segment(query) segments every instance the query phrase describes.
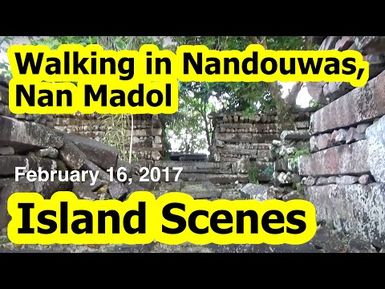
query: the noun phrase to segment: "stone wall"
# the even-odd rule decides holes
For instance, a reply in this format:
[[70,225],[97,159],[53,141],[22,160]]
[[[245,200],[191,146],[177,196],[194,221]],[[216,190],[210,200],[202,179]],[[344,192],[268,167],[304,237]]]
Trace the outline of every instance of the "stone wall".
[[214,135],[213,146],[211,149],[215,162],[232,162],[237,163],[241,166],[244,166],[244,173],[248,173],[251,169],[256,171],[258,181],[263,182],[269,182],[273,173],[272,148],[272,141],[279,139],[281,130],[276,115],[256,115],[248,118],[241,113],[232,113],[230,114],[219,114],[215,116],[213,120],[214,130]]
[[310,124],[310,155],[301,157],[299,164],[299,172],[304,177],[303,182],[306,186],[306,197],[316,205],[318,221],[325,221],[332,224],[337,229],[352,237],[358,237],[369,242],[377,248],[385,247],[385,140],[384,136],[385,128],[385,56],[385,37],[326,37],[320,49],[334,49],[343,50],[351,48],[361,51],[370,63],[370,80],[364,87],[354,88],[345,83],[315,83],[307,84],[309,92],[323,107],[312,114]]
[[276,197],[286,200],[297,198],[303,198],[301,187],[298,185],[301,180],[298,169],[298,160],[299,156],[308,153],[309,140],[310,136],[309,131],[309,127],[310,113],[306,110],[298,110],[292,114],[294,122],[287,126],[291,126],[291,130],[284,130],[280,135],[280,140],[273,140],[272,145],[272,154],[274,162],[273,184],[275,185]]
[[[257,176],[258,182],[273,182],[277,185],[291,185],[299,178],[297,169],[291,167],[291,163],[295,163],[290,160],[297,151],[307,146],[309,137],[308,131],[310,114],[307,110],[298,110],[290,113],[291,120],[284,123],[279,122],[277,115],[273,114],[260,114],[250,117],[246,117],[242,113],[220,114],[214,117],[214,138],[212,151],[216,162],[233,162],[244,166],[247,174],[254,167],[257,171]],[[295,173],[298,177],[293,177]]]
[[[161,157],[163,152],[162,135],[163,132],[161,124],[157,115],[134,115],[133,130],[133,158],[141,160],[159,160]],[[46,122],[46,125],[60,131],[84,136],[101,142],[107,133],[113,133],[112,131],[113,127],[109,126],[109,122],[104,121],[105,117],[97,114],[91,114],[87,115],[81,114],[77,114],[73,115],[56,115]],[[127,143],[127,151],[129,146],[130,140],[128,136]],[[129,123],[126,128],[129,129]]]
[[158,115],[134,115],[134,121],[133,154],[137,159],[141,159],[157,161],[161,159],[163,152],[163,131],[161,123]]
[[45,125],[63,132],[75,134],[85,136],[94,140],[101,141],[105,135],[106,131],[106,126],[103,121],[102,116],[97,114],[76,114],[72,115],[56,115],[49,121]]
[[[89,199],[98,199],[121,198],[129,193],[129,187],[127,183],[121,183],[114,179],[111,180],[106,172],[108,168],[126,167],[128,173],[131,174],[131,165],[118,160],[118,154],[116,150],[97,141],[81,136],[69,134],[48,127],[42,124],[52,120],[49,116],[15,115],[8,112],[8,87],[1,82],[0,89],[0,104],[3,109],[0,113],[0,230],[6,226],[9,220],[6,208],[6,201],[12,193],[20,191],[33,191],[41,193],[44,197],[48,198],[55,192],[61,190],[73,190],[79,197]],[[54,170],[59,172],[84,171],[98,172],[98,176],[95,183],[91,185],[91,179],[87,178],[85,182],[76,181],[70,182],[61,182],[56,174],[53,181],[39,181],[29,182],[23,176],[17,183],[15,179],[15,167],[24,167],[28,170],[40,168],[50,172]]]
[[233,113],[229,114],[219,114],[215,116],[213,120],[214,126],[214,137],[215,157],[216,161],[235,161],[244,158],[250,158],[262,161],[267,161],[271,160],[271,142],[275,139],[279,139],[280,127],[277,121],[277,116],[273,115],[256,115],[252,117],[246,117],[241,114],[243,113]]

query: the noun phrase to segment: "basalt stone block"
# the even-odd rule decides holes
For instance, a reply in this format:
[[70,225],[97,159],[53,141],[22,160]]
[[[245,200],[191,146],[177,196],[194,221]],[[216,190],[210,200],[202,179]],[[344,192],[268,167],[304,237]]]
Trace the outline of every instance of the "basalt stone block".
[[59,153],[60,157],[67,166],[72,169],[78,170],[84,165],[87,158],[85,154],[71,141],[69,140],[65,140],[64,146],[60,149]]
[[5,227],[6,227],[10,219],[10,216],[8,215],[7,208],[7,201],[10,195],[16,192],[33,192],[34,190],[34,184],[24,179],[17,182],[11,179],[2,182],[0,182],[0,230]]
[[24,156],[18,156],[12,155],[14,156],[0,156],[0,176],[9,176],[14,175],[15,171],[15,167],[25,167],[29,168],[32,161],[31,158]]
[[186,193],[190,195],[195,199],[217,199],[221,197],[222,191],[218,186],[216,186],[210,182],[206,181],[202,181],[204,182],[191,182],[182,184],[181,188],[181,192]]
[[362,36],[360,37],[355,37],[354,42],[356,43],[354,43],[358,50],[359,50],[365,54],[376,54],[383,53],[385,50],[385,37],[383,36]]
[[114,181],[115,182],[111,182],[108,186],[108,190],[112,198],[117,199],[121,198],[124,195],[129,193],[130,192],[128,188],[121,183]]
[[309,134],[308,130],[302,130],[290,131],[286,130],[282,132],[280,136],[281,140],[285,141],[292,140],[306,140],[310,138],[310,134]]
[[349,49],[349,48],[354,42],[354,38],[351,36],[343,36],[336,42],[335,49],[340,50],[338,51],[343,51]]
[[108,169],[108,168],[116,166],[117,158],[118,158],[118,154],[117,150],[109,146],[91,139],[80,136],[74,135],[66,135],[65,138],[73,142],[86,156],[89,160],[93,162],[97,165],[104,169]]
[[31,122],[25,122],[21,121],[8,117],[0,116],[0,146],[13,146],[16,152],[24,152],[32,149],[39,148],[53,147],[58,149],[63,146],[63,137],[58,135],[56,132],[44,126]]
[[268,189],[269,191],[269,186],[264,185],[260,185],[251,183],[249,183],[240,189],[242,190],[240,190],[243,195],[247,198],[259,200],[264,200],[268,199],[267,195]]
[[50,147],[48,148],[41,149],[35,153],[36,156],[41,157],[48,157],[46,158],[56,159],[58,156],[58,150],[54,148]]

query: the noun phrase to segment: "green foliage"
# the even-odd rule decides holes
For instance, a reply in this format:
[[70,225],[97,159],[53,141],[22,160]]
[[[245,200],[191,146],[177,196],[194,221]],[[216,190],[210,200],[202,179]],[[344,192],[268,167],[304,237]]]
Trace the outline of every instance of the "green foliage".
[[209,112],[213,108],[207,103],[202,102],[203,98],[197,98],[192,95],[189,95],[188,91],[182,89],[180,95],[179,108],[177,113],[167,119],[166,134],[180,140],[181,144],[178,150],[185,153],[193,153],[198,150],[206,148],[207,138],[199,138],[200,134],[205,131],[205,118],[207,120],[208,115],[207,108]]
[[299,194],[304,195],[305,188],[304,184],[300,183],[302,182],[298,182],[296,183],[295,184],[294,182],[293,187]]
[[293,154],[288,158],[289,166],[290,167],[293,169],[297,170],[298,168],[298,163],[299,159],[301,156],[310,155],[310,150],[308,146],[301,148],[295,150]]
[[116,148],[119,153],[120,159],[127,160],[129,159],[129,143],[131,135],[130,136],[131,120],[130,115],[102,115],[102,122],[106,127],[106,133],[102,139],[103,142]]
[[248,178],[250,183],[259,184],[259,178],[260,170],[261,169],[257,168],[256,164],[251,164],[249,169],[248,172]]
[[[9,67],[9,65],[7,61],[2,60],[1,62],[0,60],[0,77],[7,79],[10,79],[11,77],[11,73]],[[13,38],[14,37],[8,36],[4,36],[6,37],[0,37],[0,54],[6,53],[6,48],[11,42]]]
[[310,107],[317,110],[321,108],[322,106],[319,102],[313,99],[311,101],[310,99],[309,106]]
[[303,37],[299,36],[273,36],[271,37],[265,37],[266,42],[266,46],[268,49],[277,50],[301,50],[305,48],[305,40]]
[[56,49],[62,44],[79,44],[83,45],[96,44],[97,42],[97,37],[93,36],[57,36],[53,37],[30,37],[31,44],[36,45],[46,45],[52,49]]
[[301,148],[295,150],[293,156],[292,154],[292,158],[299,158],[300,156],[309,155],[310,155],[310,150],[308,146]]

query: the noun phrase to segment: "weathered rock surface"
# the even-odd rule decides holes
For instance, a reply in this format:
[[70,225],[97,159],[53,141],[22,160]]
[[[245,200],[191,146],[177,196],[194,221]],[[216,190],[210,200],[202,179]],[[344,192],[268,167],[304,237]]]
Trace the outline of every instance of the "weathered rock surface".
[[289,171],[290,172],[282,172],[278,174],[276,178],[280,185],[281,184],[289,184],[296,183],[300,181],[300,177],[296,174],[293,173]]
[[310,134],[309,134],[308,130],[300,130],[292,131],[286,130],[282,132],[280,136],[281,140],[285,141],[286,140],[306,140],[310,138]]
[[385,58],[384,51],[382,51],[381,54],[375,54],[365,55],[365,60],[369,62],[369,77],[370,79],[376,76],[385,69]]
[[[344,129],[341,129],[333,131],[332,136],[331,144],[332,142],[334,145],[338,145],[346,143],[347,137],[348,132]],[[331,146],[330,145],[330,144],[326,146],[327,147]]]
[[108,190],[112,198],[117,199],[119,199],[126,194],[127,194],[130,192],[128,188],[121,183],[114,181],[108,185]]
[[289,169],[289,162],[288,158],[283,158],[276,160],[274,163],[274,171],[279,172],[284,171],[288,171]]
[[53,147],[59,149],[63,146],[63,138],[57,134],[52,130],[44,126],[31,122],[27,122],[19,121],[15,119],[8,117],[0,116],[0,146],[12,146],[16,152],[24,152],[34,148],[40,148]]
[[73,142],[86,156],[89,160],[93,162],[100,167],[104,169],[107,169],[111,167],[115,167],[117,162],[118,153],[115,149],[100,142],[95,141],[91,139],[76,135],[66,135],[65,138]]
[[24,167],[28,170],[37,170],[39,166],[44,170],[52,170],[57,168],[55,160],[52,160],[43,158],[39,158],[30,156],[25,156],[13,155],[11,156],[0,156],[0,176],[10,176],[15,174],[15,167]]
[[86,159],[84,163],[83,169],[87,169],[92,171],[95,172],[97,171],[100,179],[109,182],[110,180],[110,175],[103,170],[95,164],[87,159]]
[[224,141],[231,143],[247,142],[254,143],[259,143],[268,142],[279,138],[279,134],[256,134],[258,133],[252,134],[232,133],[218,133],[218,131],[215,135],[216,139]]
[[34,190],[32,191],[35,191],[41,194],[45,198],[50,198],[53,194],[54,193],[58,191],[63,191],[72,190],[73,186],[74,185],[70,182],[62,182],[55,178],[54,181],[45,182],[36,180],[33,184],[34,184]]
[[42,149],[41,149],[36,152],[35,155],[38,157],[47,157],[52,159],[56,159],[58,156],[58,150],[54,148],[50,147]]
[[365,54],[374,54],[383,53],[385,50],[385,37],[383,36],[358,36],[360,37],[355,37],[354,42],[356,48]]
[[84,182],[77,182],[73,183],[73,187],[72,190],[79,198],[95,200],[98,199],[98,194],[95,193],[98,189],[102,187],[107,185],[107,182],[98,179],[95,184],[91,185],[91,181],[92,180],[88,179]]
[[332,137],[334,137],[334,135],[329,133],[325,133],[317,136],[312,136],[310,140],[310,150],[311,152],[315,152],[326,148],[331,146],[332,141]]
[[318,178],[317,179],[316,184],[317,186],[321,185],[325,185],[328,184],[328,178],[324,177],[320,177]]
[[29,167],[30,161],[31,163],[31,158],[27,158],[23,156],[17,156],[13,155],[15,156],[0,156],[0,176],[7,176],[14,175],[15,171],[15,167]]
[[320,133],[329,131],[343,127],[348,127],[360,122],[366,121],[385,114],[385,87],[383,84],[385,81],[385,72],[382,73],[367,83],[365,87],[355,89],[340,98],[317,111],[311,117],[311,124],[310,129],[312,134]]
[[303,184],[307,186],[310,186],[315,185],[316,181],[316,179],[314,177],[310,176],[303,179]]
[[355,174],[364,174],[369,172],[368,157],[368,147],[366,139],[352,144],[333,147],[314,153],[309,156],[301,156],[299,162],[299,175],[324,176],[336,175]]
[[282,196],[282,200],[287,201],[295,199],[303,199],[303,195],[297,191],[293,191],[291,192],[290,192]]
[[315,186],[306,188],[306,193],[310,201],[316,206],[318,219],[333,223],[336,228],[340,231],[346,232],[354,236],[364,239],[370,242],[376,242],[385,247],[385,184],[373,183],[368,185],[355,184],[351,185],[337,185]]
[[260,185],[251,183],[249,183],[242,187],[240,191],[247,198],[259,200],[261,201],[269,199],[268,198],[267,193],[269,189],[269,186],[264,185]]
[[221,189],[210,182],[205,181],[201,182],[196,182],[182,183],[180,191],[190,195],[195,199],[217,199],[221,197],[221,193],[222,193]]
[[373,182],[372,177],[368,174],[364,174],[366,175],[363,175],[358,178],[358,182],[363,185],[369,184],[369,183]]
[[369,168],[371,173],[376,181],[384,183],[385,181],[385,116],[381,118],[371,126],[366,129],[366,134],[368,145],[368,160],[367,158]]
[[71,141],[70,140],[66,140],[62,148],[61,148],[59,153],[60,157],[67,166],[72,169],[77,170],[78,170],[83,167],[87,158],[85,154]]
[[336,184],[349,185],[353,184],[358,182],[358,177],[354,176],[350,176],[346,175],[347,176],[341,176],[343,177],[336,178]]
[[242,196],[241,192],[233,190],[224,190],[221,195],[221,199],[232,200],[244,199],[244,196]]

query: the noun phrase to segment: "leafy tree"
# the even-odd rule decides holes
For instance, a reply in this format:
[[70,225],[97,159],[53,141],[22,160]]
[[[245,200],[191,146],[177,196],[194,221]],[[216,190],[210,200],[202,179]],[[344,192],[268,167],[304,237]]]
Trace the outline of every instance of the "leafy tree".
[[[241,111],[248,115],[254,114],[257,112],[273,112],[279,110],[279,115],[283,117],[287,118],[289,114],[285,105],[281,97],[280,86],[276,83],[270,83],[260,82],[256,83],[242,82],[224,82],[206,83],[192,82],[190,83],[180,83],[180,114],[187,112],[189,113],[188,117],[179,117],[177,122],[166,122],[165,126],[172,130],[179,138],[184,139],[188,138],[185,133],[185,127],[190,126],[194,127],[194,131],[203,131],[206,138],[206,144],[209,148],[212,144],[213,132],[213,127],[209,115],[218,112],[218,108],[209,100],[215,98],[221,109],[226,112]],[[258,43],[269,49],[278,50],[301,49],[305,48],[306,44],[303,37],[291,37],[277,36],[273,37],[253,36],[189,36],[185,37],[172,37],[172,41],[168,48],[175,50],[180,45],[186,44],[191,45],[206,45],[209,49],[222,50],[244,50],[249,44]],[[189,144],[192,146],[197,145],[196,149],[202,148],[202,143],[198,142]]]
[[[261,82],[253,83],[247,82],[219,83],[208,83],[208,90],[214,92],[217,99],[222,103],[226,111],[242,111],[250,113],[254,113],[258,111],[268,112],[275,109],[275,102],[280,99],[279,90],[276,83],[269,83]],[[238,36],[234,37],[230,36],[190,36],[186,37],[174,37],[173,46],[170,47],[174,49],[179,45],[187,44],[192,45],[206,45],[209,49],[222,50],[244,50],[250,44],[261,44],[267,49],[278,50],[303,49],[305,46],[304,38],[299,36],[277,36],[273,37],[255,36]]]
[[[169,134],[173,135],[181,141],[181,146],[178,150],[188,153],[193,153],[197,150],[203,149],[208,145],[212,145],[212,134],[213,130],[209,115],[214,109],[213,104],[209,102],[211,90],[210,92],[207,85],[193,82],[188,84],[182,83],[179,89],[180,99],[178,112],[171,117],[168,118],[167,129]],[[199,137],[202,132],[204,132],[204,137],[203,139]]]

